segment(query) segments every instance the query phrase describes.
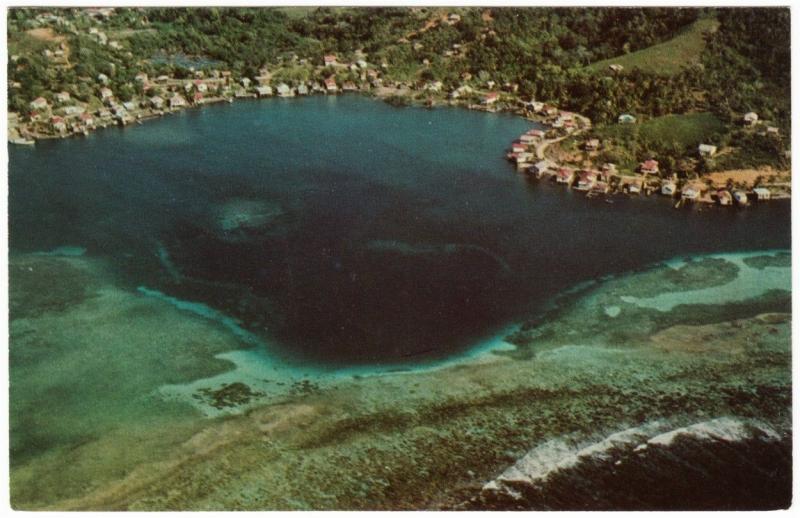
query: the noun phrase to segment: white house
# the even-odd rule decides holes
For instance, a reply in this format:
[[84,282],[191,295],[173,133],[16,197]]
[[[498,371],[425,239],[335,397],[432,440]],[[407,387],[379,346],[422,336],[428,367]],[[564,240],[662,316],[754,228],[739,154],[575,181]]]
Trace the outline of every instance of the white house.
[[700,156],[710,157],[716,154],[717,148],[716,146],[705,144],[699,144],[698,149]]
[[745,125],[753,125],[757,123],[758,121],[758,115],[754,112],[747,112],[743,117],[743,121]]

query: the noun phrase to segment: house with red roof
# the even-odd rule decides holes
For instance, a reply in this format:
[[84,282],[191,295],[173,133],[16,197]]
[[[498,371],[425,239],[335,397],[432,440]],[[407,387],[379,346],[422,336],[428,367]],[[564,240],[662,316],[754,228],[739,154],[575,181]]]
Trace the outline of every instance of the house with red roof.
[[649,159],[640,164],[640,172],[643,174],[658,174],[659,170],[659,165],[657,161],[652,159]]
[[568,185],[572,183],[574,179],[575,175],[575,171],[569,168],[561,167],[556,174],[556,182],[559,183]]
[[328,77],[330,78],[325,79],[325,87],[328,92],[336,92],[338,89],[335,78],[333,77]]
[[332,55],[325,55],[323,59],[324,61],[324,65],[327,66],[332,66],[338,64],[338,63],[336,55],[330,54]]
[[29,105],[32,110],[43,110],[47,108],[48,104],[46,99],[42,97],[39,97],[32,101]]

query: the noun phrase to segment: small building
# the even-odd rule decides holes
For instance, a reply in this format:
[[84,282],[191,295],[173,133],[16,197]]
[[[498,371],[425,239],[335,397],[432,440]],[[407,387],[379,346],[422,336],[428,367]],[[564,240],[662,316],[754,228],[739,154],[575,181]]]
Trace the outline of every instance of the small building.
[[525,133],[537,139],[541,139],[545,137],[545,133],[543,130],[539,129],[532,129]]
[[30,108],[33,110],[43,110],[47,108],[48,104],[46,99],[42,97],[38,97],[29,104]]
[[582,171],[579,176],[577,184],[575,187],[576,190],[588,191],[590,189],[595,185],[597,178],[596,172],[591,171]]
[[544,103],[537,101],[531,101],[530,105],[532,110],[535,112],[540,112],[542,111],[544,107]]
[[308,86],[304,83],[300,83],[298,87],[297,88],[297,94],[300,95],[307,95],[309,94],[309,90]]
[[142,83],[146,83],[148,80],[148,76],[145,72],[140,72],[135,75],[135,81]]
[[199,92],[195,92],[192,98],[192,102],[195,104],[203,104],[204,102],[204,98],[203,94]]
[[544,105],[541,110],[540,112],[542,115],[549,116],[553,116],[557,114],[558,113],[558,109],[556,107],[548,105]]
[[603,176],[606,180],[609,176],[614,175],[617,173],[617,169],[615,164],[613,163],[604,163],[602,167],[601,168],[601,172]]
[[765,133],[770,136],[778,136],[779,134],[779,128],[773,126],[770,126],[766,127]]
[[101,88],[100,93],[102,101],[106,101],[112,98],[113,98],[113,93],[111,89],[107,88],[103,87],[105,88]]
[[273,90],[271,86],[257,86],[256,89],[257,94],[259,97],[272,96],[273,94]]
[[491,105],[495,103],[498,99],[498,94],[495,92],[489,92],[484,96],[482,100],[482,104],[487,105]]
[[733,199],[731,194],[728,190],[722,189],[717,191],[717,200],[719,204],[723,206],[727,206],[732,205]]
[[325,55],[323,59],[325,67],[326,66],[331,66],[336,65],[338,64],[336,55],[330,54],[332,55]]
[[758,115],[754,112],[747,112],[743,117],[743,123],[748,126],[750,126],[755,125],[758,121]]
[[425,90],[435,92],[440,92],[444,84],[440,81],[435,81],[433,82],[429,82],[425,84],[424,89]]
[[368,65],[368,64],[365,60],[361,59],[360,59],[356,61],[356,65],[360,68],[363,69],[367,69]]
[[733,193],[733,197],[737,204],[741,206],[746,206],[750,203],[747,194],[743,191],[739,190],[735,190]]
[[636,122],[636,118],[633,116],[629,114],[623,114],[618,117],[618,123],[623,124],[632,124]]
[[325,87],[326,91],[331,92],[336,92],[338,89],[335,78],[334,77],[330,77],[326,79],[325,80]]
[[575,171],[568,168],[563,167],[558,170],[556,177],[556,182],[561,184],[565,184],[569,185],[573,182],[575,175]]
[[716,154],[717,148],[716,146],[705,144],[701,144],[698,146],[698,150],[701,157],[710,157]]
[[132,101],[128,101],[123,103],[123,107],[127,110],[129,111],[133,111],[137,109],[138,107],[136,103]]
[[294,93],[293,89],[285,83],[280,83],[276,88],[277,95],[281,97],[293,97]]
[[642,186],[642,180],[638,178],[631,180],[627,185],[627,192],[630,194],[640,194]]
[[610,187],[609,183],[602,181],[596,181],[590,188],[591,192],[597,194],[605,194],[610,191]]
[[612,64],[608,66],[610,70],[615,73],[621,73],[624,68],[622,65],[618,64]]
[[194,87],[198,92],[205,93],[208,91],[208,87],[206,83],[204,81],[200,80],[195,80],[193,83]]
[[251,81],[249,78],[245,77],[240,80],[241,85],[245,88],[249,88]]
[[541,160],[530,167],[530,171],[535,177],[540,178],[550,170],[554,166],[551,162],[547,160]]
[[534,136],[527,133],[520,136],[519,141],[527,146],[532,145],[538,140],[536,136]]
[[175,108],[186,107],[187,103],[186,99],[182,96],[176,93],[170,98],[169,103],[170,108]]
[[161,110],[164,106],[164,99],[159,96],[155,96],[151,98],[150,99],[150,103],[153,108],[156,109]]
[[758,201],[763,201],[771,199],[771,193],[768,189],[761,187],[757,187],[752,190],[755,196]]
[[677,193],[677,188],[676,184],[672,181],[664,181],[661,185],[661,194],[668,196],[673,196]]
[[528,146],[520,142],[516,142],[511,144],[511,151],[515,153],[519,153],[526,152],[528,148]]
[[595,151],[600,148],[600,143],[599,139],[590,139],[585,143],[584,147],[586,151]]
[[53,116],[50,121],[53,129],[54,130],[61,133],[66,132],[67,126],[66,128],[66,123],[62,117],[58,116]]
[[67,102],[69,101],[71,97],[69,93],[65,91],[63,91],[56,94],[55,93],[55,98],[56,102],[62,103]]
[[99,82],[104,85],[108,84],[109,80],[108,76],[106,74],[102,73],[99,73],[97,77],[98,82]]
[[693,183],[687,183],[683,188],[681,192],[681,198],[684,200],[692,201],[696,200],[700,197],[702,190],[699,184]]
[[350,92],[357,91],[357,88],[358,89],[355,83],[351,81],[347,81],[343,84],[342,89],[344,91]]
[[657,161],[652,159],[649,159],[640,164],[640,172],[643,174],[658,174],[659,170],[659,165]]
[[91,114],[87,112],[84,112],[79,115],[79,119],[83,125],[84,124],[87,127],[93,127],[95,123],[94,118]]

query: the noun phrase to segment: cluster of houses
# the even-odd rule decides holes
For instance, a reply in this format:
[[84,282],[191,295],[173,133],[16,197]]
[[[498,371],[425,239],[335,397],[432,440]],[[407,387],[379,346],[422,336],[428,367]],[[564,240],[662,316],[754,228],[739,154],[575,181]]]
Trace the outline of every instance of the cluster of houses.
[[[40,96],[29,103],[29,113],[14,119],[19,121],[14,129],[19,136],[14,142],[28,144],[35,138],[61,137],[77,134],[84,134],[93,129],[113,124],[126,124],[190,106],[239,98],[276,96],[287,97],[366,90],[383,85],[382,74],[363,59],[359,59],[352,63],[340,63],[335,55],[325,55],[322,60],[321,76],[328,76],[319,81],[302,81],[291,86],[285,82],[273,83],[272,76],[268,69],[263,68],[255,78],[234,79],[231,72],[226,70],[195,70],[191,79],[178,79],[165,75],[152,78],[145,72],[136,73],[134,80],[145,94],[122,103],[111,88],[109,76],[101,73],[95,79],[95,95],[102,103],[101,107],[90,107],[89,103],[79,102],[66,91],[53,94],[51,101]],[[356,72],[362,81],[357,85],[355,81],[337,79],[336,72],[340,69]]]
[[[679,182],[674,179],[662,179],[659,175],[660,170],[658,160],[648,159],[640,163],[635,174],[621,174],[614,163],[605,163],[599,169],[591,168],[576,168],[558,164],[543,157],[543,153],[536,153],[531,149],[546,143],[547,132],[540,129],[533,129],[526,132],[513,142],[507,158],[516,164],[517,170],[537,179],[550,179],[556,183],[585,193],[589,196],[621,192],[632,195],[659,193],[664,196],[679,199],[678,203],[698,201],[703,202],[714,202],[726,206],[735,205],[746,206],[753,200],[764,201],[773,198],[772,192],[766,187],[756,187],[749,192],[739,189],[715,188],[699,180],[688,180]],[[702,156],[711,156],[716,153],[716,146],[701,144],[698,148],[698,153]],[[586,151],[595,151],[600,147],[599,139],[589,139],[583,144]]]

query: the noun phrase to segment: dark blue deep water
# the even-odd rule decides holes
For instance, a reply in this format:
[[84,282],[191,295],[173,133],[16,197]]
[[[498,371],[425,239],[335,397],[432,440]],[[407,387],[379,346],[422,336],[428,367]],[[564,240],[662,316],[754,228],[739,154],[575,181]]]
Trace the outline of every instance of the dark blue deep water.
[[279,343],[284,354],[330,363],[388,363],[447,356],[531,314],[558,292],[583,281],[639,268],[678,255],[790,247],[790,205],[782,202],[740,210],[670,208],[668,201],[656,198],[592,200],[552,185],[527,182],[503,158],[509,143],[532,124],[516,117],[448,109],[398,108],[357,96],[242,102],[191,110],[133,127],[102,130],[86,138],[38,143],[34,149],[14,147],[10,150],[10,252],[44,251],[64,246],[85,247],[88,255],[109,258],[124,285],[156,289],[178,298],[205,303],[242,321],[247,328]]

